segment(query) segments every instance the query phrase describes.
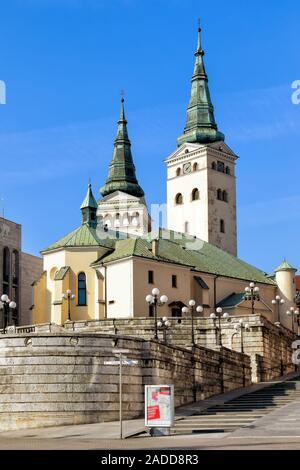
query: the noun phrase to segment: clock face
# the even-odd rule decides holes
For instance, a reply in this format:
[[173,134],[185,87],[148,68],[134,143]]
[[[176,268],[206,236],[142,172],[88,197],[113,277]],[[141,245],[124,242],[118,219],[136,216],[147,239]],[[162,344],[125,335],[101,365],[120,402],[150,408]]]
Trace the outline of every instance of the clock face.
[[183,166],[183,173],[186,174],[190,173],[191,171],[191,163],[189,162],[190,163],[185,163]]

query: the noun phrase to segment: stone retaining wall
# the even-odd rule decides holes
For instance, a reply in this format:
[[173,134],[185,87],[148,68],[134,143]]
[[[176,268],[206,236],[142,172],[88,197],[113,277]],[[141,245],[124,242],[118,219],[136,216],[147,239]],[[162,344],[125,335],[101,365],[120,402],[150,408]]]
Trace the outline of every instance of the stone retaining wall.
[[144,412],[144,384],[174,384],[176,406],[182,405],[226,391],[232,390],[249,384],[251,379],[250,360],[248,356],[223,348],[219,350],[210,350],[203,347],[195,347],[193,351],[141,339],[87,332],[33,333],[27,334],[13,334],[0,337],[0,431],[7,430],[67,424],[75,424],[114,420],[118,419],[119,402],[118,387],[118,366],[104,365],[104,361],[114,358],[112,347],[117,342],[117,347],[131,350],[128,356],[139,360],[139,365],[131,367],[123,366],[123,381],[124,419],[140,417]]
[[[283,326],[276,326],[261,315],[256,315],[230,317],[229,321],[222,320],[222,344],[230,349],[241,351],[241,335],[233,328],[241,319],[250,326],[249,331],[244,331],[243,336],[244,352],[251,357],[252,371],[252,381],[257,382],[269,380],[294,371],[295,367],[292,361],[292,344],[297,335]],[[72,322],[65,324],[65,328],[77,331],[90,330],[128,335],[149,339],[154,336],[154,321],[152,317],[143,319],[125,319]],[[167,334],[166,339],[168,343],[181,347],[191,348],[191,318],[176,319],[172,317],[170,330]],[[208,318],[195,318],[195,339],[198,344],[208,348],[214,349],[218,347],[218,335],[213,321]],[[163,331],[159,331],[159,338],[163,340]]]

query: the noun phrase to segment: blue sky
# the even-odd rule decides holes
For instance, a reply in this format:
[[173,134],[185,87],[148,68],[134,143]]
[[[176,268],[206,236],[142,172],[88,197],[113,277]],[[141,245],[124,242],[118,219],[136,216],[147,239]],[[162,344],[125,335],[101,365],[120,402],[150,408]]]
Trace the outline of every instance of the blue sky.
[[23,249],[34,254],[80,224],[79,207],[91,176],[95,194],[105,181],[112,150],[119,110],[120,89],[125,89],[128,125],[138,178],[146,193],[148,204],[165,202],[165,169],[162,160],[175,149],[177,136],[183,131],[196,43],[197,16],[201,17],[203,46],[206,53],[205,60],[219,129],[225,133],[227,143],[240,157],[237,167],[239,257],[270,272],[284,257],[300,267],[300,253],[297,247],[300,228],[299,152],[300,146],[300,106],[291,104],[292,82],[300,78],[298,37],[300,10],[299,0],[273,1],[217,0],[213,2],[190,0],[12,0],[0,4],[1,24],[0,32],[1,54],[0,79],[5,81],[7,88],[7,105],[0,105],[0,143],[1,177],[0,197],[4,200],[5,216],[23,224]]

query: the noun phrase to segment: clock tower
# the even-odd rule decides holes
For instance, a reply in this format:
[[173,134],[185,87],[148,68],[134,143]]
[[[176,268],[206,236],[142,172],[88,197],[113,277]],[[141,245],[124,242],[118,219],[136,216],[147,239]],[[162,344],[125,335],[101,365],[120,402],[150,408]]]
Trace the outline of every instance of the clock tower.
[[200,26],[198,32],[198,45],[195,55],[196,59],[192,82],[191,96],[187,110],[187,117],[186,124],[183,134],[177,138],[178,149],[165,160],[167,168],[167,221],[169,229],[195,236],[220,248],[234,255],[237,255],[236,196],[235,162],[238,158],[230,148],[224,143],[225,137],[218,129],[214,116],[214,111],[208,86],[208,80],[203,61],[204,52],[201,47]]

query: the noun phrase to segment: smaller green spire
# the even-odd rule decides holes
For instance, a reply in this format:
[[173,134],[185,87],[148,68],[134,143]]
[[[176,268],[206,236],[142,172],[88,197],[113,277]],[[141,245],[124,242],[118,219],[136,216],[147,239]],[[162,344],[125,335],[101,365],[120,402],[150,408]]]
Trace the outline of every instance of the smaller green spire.
[[113,156],[109,166],[109,174],[105,184],[100,190],[103,197],[104,197],[116,191],[121,191],[137,197],[144,197],[144,192],[138,183],[136,176],[131,150],[131,143],[128,136],[127,125],[127,121],[125,117],[124,104],[124,98],[122,93],[120,116],[118,121],[117,134],[114,143],[114,147]]
[[276,272],[282,271],[286,271],[290,270],[297,271],[297,269],[292,266],[285,258],[283,261],[278,267],[275,271]]
[[89,182],[88,187],[87,193],[80,207],[82,214],[82,224],[86,224],[90,226],[91,227],[96,228],[97,224],[97,220],[96,216],[97,210],[98,207],[97,202],[93,195],[91,182]]

